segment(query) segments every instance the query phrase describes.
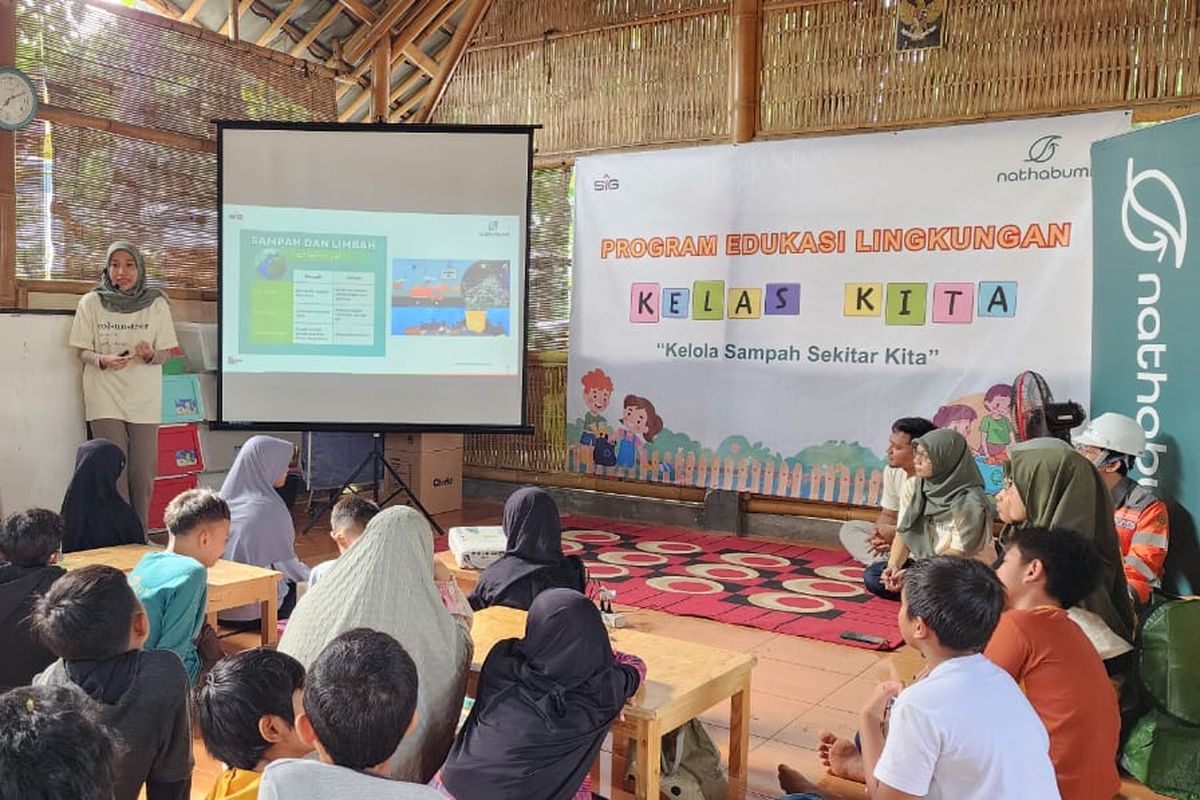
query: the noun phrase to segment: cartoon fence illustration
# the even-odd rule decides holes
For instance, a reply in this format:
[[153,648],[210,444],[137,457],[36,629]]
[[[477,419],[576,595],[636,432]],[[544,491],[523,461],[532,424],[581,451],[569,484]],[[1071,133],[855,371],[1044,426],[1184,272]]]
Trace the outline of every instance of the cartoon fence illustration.
[[878,505],[882,487],[882,472],[859,467],[853,470],[842,464],[828,464],[809,467],[782,459],[733,458],[678,450],[666,453],[648,449],[636,465],[628,468],[599,466],[592,462],[590,449],[571,443],[567,446],[566,471],[654,482],[756,493],[786,498],[864,505]]

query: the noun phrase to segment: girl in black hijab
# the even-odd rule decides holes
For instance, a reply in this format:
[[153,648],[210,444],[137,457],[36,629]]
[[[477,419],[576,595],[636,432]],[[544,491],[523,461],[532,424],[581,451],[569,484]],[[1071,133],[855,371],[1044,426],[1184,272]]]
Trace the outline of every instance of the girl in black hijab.
[[610,727],[641,683],[646,668],[638,658],[613,653],[598,608],[580,593],[566,589],[550,589],[540,594],[529,609],[524,638],[499,641],[487,656],[480,673],[475,704],[440,773],[440,786],[460,800],[570,800],[590,796],[589,770]]
[[75,471],[65,495],[61,511],[64,523],[63,552],[70,552],[119,545],[145,543],[143,527],[133,508],[118,492],[117,481],[125,467],[125,455],[115,443],[105,439],[95,439],[82,444],[77,451]]
[[538,488],[526,487],[511,495],[505,505],[503,527],[507,538],[506,553],[501,559],[486,568],[468,599],[472,608],[477,611],[493,605],[498,605],[527,610],[542,591],[552,588],[568,588],[583,593],[586,588],[586,570],[579,556],[564,556],[562,552],[560,516],[553,499],[548,493]]

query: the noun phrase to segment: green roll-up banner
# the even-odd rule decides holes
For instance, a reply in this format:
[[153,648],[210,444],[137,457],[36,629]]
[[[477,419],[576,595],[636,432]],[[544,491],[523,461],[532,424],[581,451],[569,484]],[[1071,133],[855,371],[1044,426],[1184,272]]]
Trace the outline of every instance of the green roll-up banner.
[[1094,312],[1091,392],[1091,415],[1113,411],[1136,417],[1148,435],[1149,449],[1139,462],[1137,479],[1155,484],[1172,503],[1170,547],[1164,588],[1182,592],[1200,592],[1200,552],[1194,515],[1200,507],[1200,115],[1141,129],[1093,144],[1091,156],[1094,205]]

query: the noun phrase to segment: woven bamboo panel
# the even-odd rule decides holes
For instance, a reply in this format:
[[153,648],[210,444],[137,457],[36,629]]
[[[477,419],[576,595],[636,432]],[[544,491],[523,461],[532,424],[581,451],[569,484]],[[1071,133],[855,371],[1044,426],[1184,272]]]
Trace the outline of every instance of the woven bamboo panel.
[[728,15],[722,11],[657,22],[599,30],[543,41],[467,51],[435,114],[437,121],[459,123],[532,123],[546,126],[536,136],[539,153],[567,153],[630,145],[707,140],[728,135],[727,105],[729,28]]
[[[131,239],[146,251],[149,278],[170,287],[212,289],[216,288],[216,156],[187,151],[136,138],[72,126],[40,122],[17,134],[17,275],[22,278],[95,280],[108,244],[116,238]],[[34,78],[45,103],[106,119],[201,137],[212,137],[214,118],[336,121],[334,82],[277,61],[148,21],[117,14],[75,0],[19,1],[17,11],[17,64]]]
[[591,0],[587,2],[575,0],[494,0],[473,40],[473,45],[504,43],[540,38],[547,35],[556,35],[590,30],[601,27],[650,20],[705,9],[719,9],[727,6],[729,0]]
[[565,439],[566,417],[566,362],[560,358],[556,361],[529,358],[526,367],[527,387],[526,406],[528,423],[534,426],[536,433],[529,436],[499,435],[468,435],[464,437],[464,459],[466,463],[475,466],[510,468],[530,471],[559,472],[565,470],[566,443]]
[[1200,16],[1196,0],[956,0],[950,5],[941,49],[895,52],[895,2],[862,0],[858,2],[774,3],[764,9],[761,125],[766,135],[944,122],[998,116],[1126,106],[1138,102],[1200,95]]
[[533,177],[532,214],[530,221],[530,239],[528,329],[527,349],[531,351],[562,350],[566,349],[570,310],[570,277],[573,213],[573,170],[569,168],[535,170]]

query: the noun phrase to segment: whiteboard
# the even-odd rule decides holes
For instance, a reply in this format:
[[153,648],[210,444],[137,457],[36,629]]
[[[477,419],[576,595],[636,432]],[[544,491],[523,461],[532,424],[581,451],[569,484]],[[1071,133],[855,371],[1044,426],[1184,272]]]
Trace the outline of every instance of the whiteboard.
[[67,346],[73,312],[0,312],[0,449],[0,498],[6,513],[37,506],[58,511],[73,471],[76,448],[86,437],[81,381],[81,368],[76,349]]

